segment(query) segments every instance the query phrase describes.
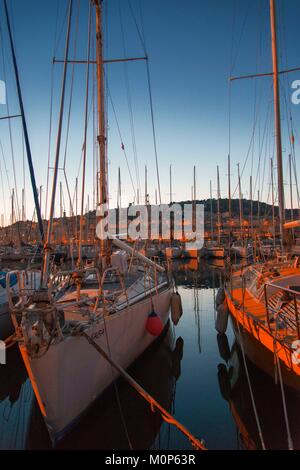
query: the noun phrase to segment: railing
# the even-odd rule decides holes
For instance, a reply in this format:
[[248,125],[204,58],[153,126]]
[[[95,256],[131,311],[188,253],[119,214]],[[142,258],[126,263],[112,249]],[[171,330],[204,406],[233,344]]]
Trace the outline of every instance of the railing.
[[[284,304],[289,305],[292,301],[293,303],[294,310],[289,309],[289,315],[294,314],[294,321],[296,328],[298,340],[300,337],[299,311],[298,309],[297,298],[300,299],[300,291],[295,290],[288,287],[279,286],[269,282],[264,283],[264,290],[265,304],[267,317],[267,321],[270,331],[271,329],[270,313],[275,313],[279,314]],[[286,298],[279,299],[283,302],[277,311],[273,307],[269,305],[270,297],[268,294],[268,288],[271,288],[276,291],[280,291],[286,294]],[[293,318],[290,322],[291,323],[293,322]],[[282,316],[283,320],[284,318],[283,314]],[[287,321],[286,326],[288,327]],[[287,313],[283,311],[285,314]]]

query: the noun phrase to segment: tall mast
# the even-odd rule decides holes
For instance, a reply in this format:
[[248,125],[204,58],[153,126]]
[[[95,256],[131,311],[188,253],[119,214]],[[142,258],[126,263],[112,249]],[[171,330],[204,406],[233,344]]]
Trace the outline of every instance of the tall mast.
[[70,34],[72,13],[73,0],[70,0],[69,4],[68,21],[66,40],[64,60],[64,68],[63,73],[61,94],[60,101],[60,110],[58,123],[58,127],[55,158],[52,190],[49,219],[47,233],[44,262],[43,271],[43,287],[46,287],[48,282],[49,267],[50,257],[50,246],[52,233],[56,194],[59,163],[60,150],[63,120],[64,108],[65,92],[66,84],[67,68],[69,53]]
[[197,197],[196,192],[196,167],[194,164],[193,171],[193,178],[194,186],[193,184],[194,190],[194,200],[196,204],[196,195]]
[[170,163],[169,172],[169,176],[170,182],[169,180],[170,188],[170,205],[172,202],[172,166]]
[[[96,51],[97,73],[97,91],[98,113],[98,134],[97,138],[99,146],[100,158],[100,199],[99,201],[101,209],[108,203],[107,190],[107,173],[106,150],[106,140],[105,117],[105,92],[104,79],[103,56],[103,45],[102,22],[102,0],[93,0],[96,12]],[[101,241],[101,256],[104,257],[105,255],[106,244],[104,238]]]
[[[289,171],[290,189],[290,207],[291,205],[290,211],[291,215],[290,220],[293,221],[293,197],[292,180],[292,169],[291,158],[291,154],[289,154]],[[294,231],[292,228],[292,236],[294,240]]]
[[117,202],[117,208],[119,209],[121,206],[121,178],[120,167],[118,167],[118,185]]
[[12,189],[11,204],[11,221],[12,235],[13,237],[13,232],[14,216],[14,188]]
[[283,170],[282,159],[281,125],[280,120],[280,99],[279,90],[278,67],[277,41],[276,22],[276,15],[275,0],[270,0],[270,18],[271,26],[272,48],[273,77],[274,101],[275,125],[276,145],[277,163],[278,185],[279,220],[280,227],[281,244],[283,248],[284,234],[284,223],[285,219],[284,202]]
[[90,56],[90,47],[91,33],[90,35],[91,27],[91,4],[89,4],[88,23],[88,37],[87,54],[86,77],[86,82],[85,105],[84,132],[83,160],[82,163],[82,181],[81,202],[80,225],[80,232],[78,244],[78,266],[81,267],[82,263],[82,245],[83,235],[84,221],[86,224],[86,228],[88,225],[88,213],[84,219],[84,211],[85,189],[86,169],[87,147],[87,139],[88,117],[89,91],[89,74],[90,70],[89,66]]
[[219,245],[221,241],[221,221],[220,202],[220,197],[221,199],[220,191],[220,187],[219,170],[219,166],[217,166],[217,202],[218,200],[217,206],[217,210],[218,228],[218,241]]
[[28,133],[22,96],[21,88],[17,63],[16,59],[14,46],[11,29],[8,11],[7,4],[6,0],[4,0],[4,5],[6,17],[8,31],[11,50],[16,81],[19,102],[23,129],[28,162],[33,193],[36,211],[38,220],[39,228],[40,233],[42,241],[44,241],[44,232],[41,211],[39,204],[38,193],[32,160],[31,150],[30,146]]

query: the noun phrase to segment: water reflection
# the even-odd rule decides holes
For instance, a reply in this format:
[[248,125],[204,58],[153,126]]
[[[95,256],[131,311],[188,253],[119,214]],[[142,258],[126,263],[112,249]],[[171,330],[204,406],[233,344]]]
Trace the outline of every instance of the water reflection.
[[7,351],[6,365],[0,365],[0,449],[22,449],[25,444],[26,429],[33,395],[31,387],[27,377],[27,373],[20,356],[19,350],[15,347]]
[[[294,390],[285,388],[285,397],[287,408],[288,425],[285,421],[283,403],[280,385],[275,383],[272,378],[254,365],[250,360],[246,358],[246,370],[241,349],[236,340],[235,340],[230,350],[226,335],[218,335],[217,339],[221,358],[225,363],[218,364],[218,379],[221,396],[228,402],[229,408],[236,425],[238,434],[238,447],[242,449],[262,449],[264,443],[266,449],[288,449],[288,442],[287,437],[288,433],[287,425],[291,434],[295,450],[300,448],[300,431],[299,427],[300,411],[299,407],[300,399],[300,393]],[[257,411],[257,418],[254,411],[255,407]],[[246,374],[248,369],[249,381]],[[261,435],[259,431],[259,425],[261,429]]]
[[[234,333],[229,321],[226,335],[215,335],[215,295],[222,282],[224,268],[212,266],[202,260],[189,260],[189,262],[176,261],[172,263],[177,286],[182,298],[183,314],[177,326],[170,325],[167,335],[143,355],[129,370],[135,379],[196,436],[204,439],[208,449],[260,449],[261,444],[241,352],[234,339]],[[117,389],[123,415],[121,415],[114,386],[110,387],[98,400],[73,430],[59,445],[59,449],[130,449],[129,440],[133,449],[191,449],[189,442],[177,429],[165,423],[157,412],[153,413],[148,403],[123,381],[119,379]],[[7,366],[0,366],[0,449],[46,449],[51,447],[47,431],[37,405],[17,348],[8,351]],[[273,380],[247,360],[249,376],[267,450],[287,448],[287,434],[279,385],[275,385]],[[299,423],[299,394],[285,389],[290,429],[295,448],[300,448]]]
[[[159,413],[151,411],[150,405],[131,388],[124,380],[120,379],[101,396],[73,430],[57,445],[59,449],[103,449],[107,450],[118,449],[149,449],[154,446],[162,424],[162,419]],[[183,353],[183,339],[179,338],[175,341],[172,328],[170,327],[164,338],[152,347],[129,369],[129,373],[165,408],[171,411],[175,393],[175,384],[180,376],[180,364]],[[26,445],[27,449],[42,449],[50,447],[50,442],[38,406],[34,403],[31,415]]]

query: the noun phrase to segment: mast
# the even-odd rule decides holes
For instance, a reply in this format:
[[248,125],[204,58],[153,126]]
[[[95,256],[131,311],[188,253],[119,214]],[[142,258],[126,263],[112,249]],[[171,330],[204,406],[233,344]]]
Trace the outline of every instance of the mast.
[[218,229],[218,242],[220,245],[221,239],[221,220],[220,203],[220,197],[221,199],[220,191],[220,187],[219,170],[219,166],[217,166],[217,211]]
[[[291,158],[291,154],[289,154],[289,170],[290,194],[290,202],[291,210],[290,208],[291,214],[290,220],[293,221],[293,198],[292,181],[292,169]],[[292,228],[292,236],[294,239],[294,231]]]
[[170,181],[169,180],[170,188],[170,205],[172,202],[172,166],[170,163],[169,172],[169,179]]
[[119,209],[121,206],[121,178],[120,167],[118,167],[118,185],[117,202],[117,208]]
[[63,205],[62,188],[62,183],[60,180],[60,186],[59,184],[60,192],[59,190],[60,200],[60,216],[59,214],[60,220],[60,243],[64,242],[63,241]]
[[20,81],[14,46],[11,29],[8,11],[7,5],[7,1],[4,0],[4,5],[7,24],[8,31],[11,50],[14,69],[18,96],[21,115],[23,129],[26,149],[29,168],[32,188],[37,216],[38,219],[39,229],[42,241],[44,240],[44,232],[41,211],[39,204],[38,193],[32,160],[31,150],[30,146],[28,133],[22,96]]
[[[96,52],[97,74],[97,92],[98,114],[98,134],[97,138],[99,146],[100,160],[100,197],[99,204],[102,209],[107,203],[107,176],[106,141],[105,116],[105,93],[104,80],[103,57],[103,46],[102,23],[102,0],[92,0],[95,6],[96,14]],[[103,259],[106,252],[106,244],[103,237],[101,240],[101,255]]]
[[283,249],[284,237],[284,223],[285,219],[284,202],[283,170],[282,159],[281,125],[280,118],[280,98],[279,89],[278,66],[277,41],[276,22],[276,13],[275,0],[270,0],[270,20],[271,26],[272,48],[273,77],[274,106],[275,120],[276,151],[277,157],[278,190],[279,216],[280,227],[281,245]]
[[53,224],[54,213],[55,205],[55,200],[57,185],[58,170],[59,164],[60,149],[62,129],[64,108],[66,82],[67,68],[69,52],[70,33],[72,12],[73,0],[69,1],[68,23],[66,39],[65,53],[64,62],[64,68],[63,73],[61,94],[60,103],[60,110],[58,123],[58,127],[55,159],[53,180],[51,200],[50,211],[47,233],[43,271],[43,287],[47,287],[49,270],[50,254],[50,247]]
[[194,186],[193,184],[194,192],[194,201],[196,204],[196,167],[194,164],[193,171],[193,178]]
[[11,238],[13,242],[13,232],[14,216],[14,188],[12,189],[11,204]]
[[90,67],[89,69],[90,53],[90,41],[91,33],[90,35],[91,27],[91,5],[89,2],[89,8],[88,31],[87,59],[86,72],[86,82],[85,105],[84,132],[83,158],[82,169],[82,181],[81,202],[80,225],[80,232],[78,246],[78,266],[81,267],[82,261],[82,249],[83,231],[84,221],[86,224],[88,227],[88,213],[85,219],[84,216],[84,208],[85,190],[86,168],[87,146],[87,138],[88,116],[89,92],[89,75]]

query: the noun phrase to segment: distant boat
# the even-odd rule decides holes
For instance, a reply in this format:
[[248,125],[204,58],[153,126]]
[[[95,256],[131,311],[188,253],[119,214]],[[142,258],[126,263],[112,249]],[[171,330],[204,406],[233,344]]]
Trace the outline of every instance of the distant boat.
[[225,258],[226,253],[225,252],[225,248],[221,246],[215,242],[209,242],[209,241],[205,243],[204,248],[205,257],[210,258],[216,258],[221,259]]

